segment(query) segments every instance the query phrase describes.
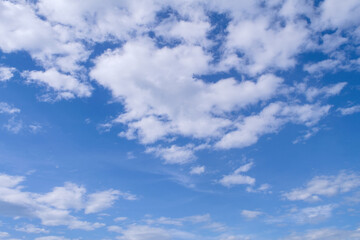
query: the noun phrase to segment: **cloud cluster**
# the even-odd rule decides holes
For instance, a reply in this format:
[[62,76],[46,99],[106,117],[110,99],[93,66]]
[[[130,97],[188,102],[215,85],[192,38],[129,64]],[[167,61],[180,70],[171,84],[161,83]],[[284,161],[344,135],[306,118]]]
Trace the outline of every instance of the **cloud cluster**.
[[360,186],[360,174],[342,171],[338,175],[330,176],[317,176],[312,179],[302,188],[298,188],[294,189],[289,192],[282,194],[287,199],[293,201],[297,200],[310,201],[317,201],[321,199],[321,196],[325,196],[330,197],[341,193],[345,193],[355,189]]
[[[123,124],[126,128],[118,135],[131,139],[137,139],[143,144],[152,144],[178,136],[209,141],[218,149],[239,148],[255,144],[262,135],[276,132],[287,123],[310,125],[315,124],[328,113],[329,105],[320,103],[318,99],[337,95],[346,86],[344,82],[333,85],[316,88],[309,81],[302,89],[307,101],[300,101],[292,83],[275,75],[280,71],[288,71],[299,65],[303,65],[304,71],[313,74],[339,68],[346,70],[358,70],[360,61],[352,57],[351,52],[360,41],[359,19],[353,11],[360,7],[356,1],[348,0],[340,8],[335,1],[327,0],[315,5],[307,1],[280,1],[241,3],[198,0],[184,3],[180,1],[111,1],[103,3],[91,0],[86,3],[79,1],[57,1],[41,0],[36,2],[12,1],[1,1],[0,33],[3,37],[0,41],[0,48],[5,54],[25,50],[40,68],[23,71],[20,75],[30,83],[42,86],[46,91],[39,99],[49,101],[91,96],[95,82],[110,91],[114,100],[124,105],[124,111],[108,125]],[[298,56],[311,51],[321,52],[326,57],[318,62],[299,61]],[[1,80],[10,79],[15,69],[1,67]],[[109,43],[114,46],[103,52],[97,52],[96,47]],[[190,153],[181,160],[174,160],[180,163],[189,162],[192,158]],[[224,21],[214,22],[211,13],[221,16]],[[160,151],[154,150],[155,155],[164,156]],[[287,97],[285,103],[277,99]],[[337,14],[338,6],[343,15]]]
[[[112,206],[119,197],[129,200],[133,200],[137,197],[128,193],[124,193],[117,190],[109,190],[87,194],[84,187],[69,182],[61,187],[56,187],[51,191],[47,193],[41,194],[30,192],[26,192],[20,184],[26,179],[21,176],[13,176],[4,174],[0,174],[0,202],[2,207],[0,211],[4,216],[34,218],[40,219],[42,224],[48,226],[66,226],[70,229],[92,230],[104,226],[104,224],[98,222],[94,223],[83,221],[72,215],[72,211],[76,211],[84,210],[85,214],[96,213],[104,210]],[[46,232],[46,230],[35,227],[31,225],[17,228],[18,231],[33,232]]]

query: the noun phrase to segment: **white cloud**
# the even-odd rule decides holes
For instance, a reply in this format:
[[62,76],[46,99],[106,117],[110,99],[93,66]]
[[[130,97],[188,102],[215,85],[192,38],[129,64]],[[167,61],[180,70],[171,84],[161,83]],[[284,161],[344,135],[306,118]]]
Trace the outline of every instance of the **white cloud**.
[[338,108],[337,111],[338,111],[343,115],[349,115],[360,112],[360,105],[356,105],[351,107],[345,108]]
[[[4,1],[0,3],[0,33],[3,37],[0,41],[0,48],[5,54],[22,50],[28,52],[41,70],[29,70],[21,73],[28,81],[45,87],[48,91],[42,96],[43,100],[56,100],[90,96],[93,89],[88,78],[111,91],[113,98],[124,105],[124,112],[113,121],[102,125],[108,132],[113,124],[124,124],[127,128],[118,135],[131,139],[137,139],[143,144],[152,144],[160,140],[180,136],[204,140],[219,149],[242,148],[256,143],[263,135],[278,132],[287,122],[312,126],[328,113],[331,106],[324,104],[303,104],[295,97],[289,97],[291,104],[276,102],[286,91],[290,92],[284,80],[274,75],[278,70],[287,70],[301,64],[304,70],[312,74],[339,67],[346,69],[341,56],[346,55],[346,50],[338,49],[345,45],[350,46],[351,37],[346,37],[360,22],[355,12],[360,6],[355,0],[348,0],[341,6],[334,0],[323,1],[318,7],[306,1],[268,1],[262,4],[258,1],[251,2],[215,1],[189,1],[185,3],[177,1],[118,1],[112,0],[102,3],[92,0],[86,2],[65,0],[41,0],[33,3],[22,1]],[[166,163],[185,163],[195,159],[194,148],[163,145],[166,147],[149,147],[148,151],[164,159]],[[345,82],[320,88],[308,87],[304,93],[309,102],[320,96],[327,97],[339,94]],[[316,63],[300,62],[297,56],[310,50],[321,51],[329,58]],[[209,13],[224,13],[229,23],[216,37],[208,34],[219,26],[212,22]],[[90,55],[95,45],[110,42],[120,47],[109,50],[94,59],[88,59],[99,54]],[[243,79],[227,78],[217,78],[206,82],[206,75],[228,72],[234,68]],[[0,79],[9,79],[14,69],[0,67]],[[18,120],[5,125],[10,131],[19,132],[22,126]],[[166,9],[171,9],[166,17],[158,17]],[[324,30],[339,29],[333,33],[323,34]],[[85,69],[91,61],[95,64],[92,69]],[[337,16],[336,8],[344,15]]]
[[280,128],[280,127],[289,122],[300,124],[304,124],[307,126],[311,126],[317,123],[321,118],[327,114],[331,106],[327,105],[322,106],[317,104],[312,105],[308,104],[300,105],[289,105],[282,102],[275,102],[277,103],[272,103],[264,108],[259,114],[245,117],[236,124],[237,130],[228,133],[223,136],[221,140],[217,142],[215,146],[218,148],[226,149],[235,148],[235,147],[240,148],[249,146],[257,142],[261,135],[277,132]]
[[218,239],[223,240],[249,240],[253,239],[252,237],[243,235],[223,235]]
[[353,26],[355,24],[360,22],[360,18],[357,13],[360,9],[360,5],[358,1],[354,0],[346,0],[341,4],[335,0],[327,0],[322,2],[320,7],[321,13],[321,22],[318,24],[322,24],[321,28],[322,27],[334,27],[332,28]]
[[304,233],[294,233],[289,236],[282,239],[283,240],[336,240],[341,239],[354,240],[359,239],[360,235],[360,229],[354,230],[345,230],[334,228],[321,228],[319,229],[313,229],[309,230]]
[[35,233],[33,234],[44,233],[49,233],[49,231],[43,228],[37,227],[31,224],[28,224],[22,227],[16,227],[15,230],[18,231],[29,233]]
[[33,133],[38,133],[43,128],[42,125],[41,125],[37,123],[32,123],[34,124],[29,124],[28,126],[29,130]]
[[59,209],[72,209],[79,210],[83,208],[84,202],[84,196],[86,192],[86,189],[73,183],[68,182],[62,187],[56,187],[50,192],[43,195],[36,199],[40,202],[47,204]]
[[121,197],[127,200],[137,200],[136,196],[128,193],[124,193],[117,190],[114,190],[110,189],[110,190],[99,192],[94,193],[88,195],[89,199],[87,203],[86,202],[85,213],[88,213],[86,214],[92,213],[99,212],[112,206],[116,200],[120,197]]
[[243,175],[241,173],[249,171],[253,164],[252,162],[249,163],[244,165],[235,170],[232,174],[223,176],[218,182],[224,186],[229,187],[230,187],[233,185],[245,184],[248,185],[254,185],[256,180],[253,178],[249,176]]
[[[93,230],[105,225],[101,223],[94,223],[83,221],[72,215],[72,209],[78,211],[83,210],[87,213],[91,213],[101,211],[112,206],[113,202],[121,195],[124,199],[132,200],[135,196],[115,190],[111,190],[85,195],[86,190],[84,187],[78,186],[72,183],[66,183],[64,187],[55,187],[51,192],[42,194],[24,191],[20,184],[25,178],[21,176],[12,176],[4,174],[0,174],[0,188],[0,201],[5,207],[1,209],[3,215],[24,217],[31,218],[36,218],[40,219],[42,224],[48,226],[57,226],[64,225],[71,229]],[[116,197],[113,196],[115,193]]]
[[249,219],[255,218],[263,214],[263,212],[257,211],[246,210],[242,210],[241,215],[247,218],[251,218]]
[[19,113],[20,111],[20,109],[13,107],[7,103],[3,102],[0,102],[0,114],[4,114],[2,113],[8,114],[12,114]]
[[283,215],[269,217],[264,221],[270,224],[289,224],[293,223],[301,225],[308,224],[317,224],[326,220],[332,217],[334,209],[338,206],[334,204],[325,204],[327,205],[322,205],[311,207],[299,208],[295,207],[290,209]]
[[108,225],[107,230],[111,232],[122,233],[123,232],[123,228],[122,228],[118,226],[109,226]]
[[196,215],[183,217],[179,218],[161,217],[153,219],[149,215],[144,219],[140,220],[141,224],[137,223],[134,223],[125,227],[114,226],[110,226],[107,230],[115,232],[122,234],[116,239],[126,240],[149,239],[147,240],[168,239],[202,239],[207,237],[203,236],[197,235],[191,232],[185,232],[183,229],[196,225],[197,229],[208,229],[213,232],[224,231],[227,227],[223,224],[216,222],[212,221],[210,214],[206,214],[202,215]]
[[[149,239],[147,240],[168,239],[172,239],[176,240],[185,239],[206,239],[205,235],[197,235],[192,232],[200,232],[198,231],[185,231],[182,229],[187,229],[191,226],[192,227],[196,226],[196,229],[200,229],[202,231],[209,230],[212,232],[224,231],[228,228],[225,225],[217,222],[212,221],[210,214],[204,214],[202,215],[196,215],[177,218],[166,217],[152,218],[148,216],[132,224],[125,226],[109,226],[108,231],[116,232],[122,234],[116,238],[118,239],[125,240]],[[219,237],[216,237],[217,240]]]
[[5,232],[0,232],[0,238],[2,238],[9,237],[11,235],[9,233]]
[[70,240],[70,239],[60,236],[43,236],[45,237],[40,237],[34,239],[36,240]]
[[293,189],[293,190],[282,195],[287,199],[293,201],[297,200],[314,201],[320,200],[320,196],[325,196],[330,197],[342,193],[348,192],[360,186],[360,178],[359,174],[342,171],[338,175],[334,176],[317,176],[312,179],[307,183],[305,187]]
[[108,40],[128,40],[135,32],[140,34],[149,29],[146,26],[155,20],[156,14],[165,4],[161,4],[156,1],[139,1],[135,2],[126,0],[121,2],[112,0],[105,3],[100,3],[97,1],[91,0],[86,3],[79,1],[73,1],[67,0],[63,1],[41,0],[38,4],[40,14],[46,16],[49,21],[53,23],[59,23],[67,26],[71,26],[77,37],[87,39],[91,41],[100,42]]
[[116,222],[123,221],[127,220],[127,217],[118,217],[113,220]]
[[156,27],[155,31],[157,35],[164,37],[167,41],[171,41],[172,39],[179,40],[183,41],[188,44],[198,44],[205,47],[211,43],[207,38],[207,34],[211,29],[210,22],[202,19],[194,21],[188,21],[178,20],[174,18],[170,18],[169,20],[165,20],[160,25]]
[[190,174],[195,175],[199,175],[204,173],[205,171],[205,166],[196,166],[192,168],[191,167]]
[[8,120],[3,126],[6,130],[15,134],[19,133],[22,128],[23,128],[23,124],[22,121],[16,118],[16,114],[19,113],[20,113],[20,109],[17,108],[12,106],[5,102],[0,102],[0,114],[7,114],[11,116]]
[[0,82],[9,80],[10,79],[13,77],[13,73],[15,70],[15,68],[4,67],[0,67]]
[[81,82],[72,76],[70,75],[63,74],[59,72],[56,69],[52,68],[43,72],[41,71],[33,71],[23,72],[22,76],[26,77],[29,82],[34,82],[40,85],[44,85],[49,88],[56,92],[56,99],[70,99],[76,97],[90,97],[92,88],[87,84]]
[[[214,83],[207,83],[192,76],[196,74],[206,74],[209,70],[209,62],[212,58],[198,46],[179,45],[173,48],[164,47],[159,49],[155,47],[152,40],[145,38],[127,42],[121,49],[109,51],[98,58],[95,65],[90,74],[96,81],[111,91],[114,98],[121,100],[125,106],[126,112],[118,117],[114,122],[126,124],[129,128],[127,132],[120,134],[130,139],[138,137],[142,143],[148,144],[174,133],[199,138],[219,135],[222,129],[230,125],[232,120],[225,118],[224,113],[244,107],[268,99],[275,94],[283,80],[272,75],[265,75],[259,78],[257,82],[247,81],[239,82],[231,78],[218,81]],[[143,71],[138,71],[139,67]]]
[[346,85],[348,83],[344,82],[342,82],[335,84],[326,86],[321,88],[310,87],[306,89],[302,87],[304,89],[300,89],[300,91],[303,91],[308,101],[312,101],[317,97],[320,95],[321,95],[324,97],[330,97],[336,95],[338,95]]
[[271,185],[269,184],[261,184],[259,187],[255,188],[252,186],[247,187],[246,190],[247,192],[256,193],[272,193],[272,191],[270,191]]
[[310,73],[311,74],[320,74],[325,71],[329,70],[333,70],[337,68],[341,63],[339,60],[328,59],[316,63],[306,64],[304,66],[304,70]]
[[22,176],[13,176],[7,175],[2,173],[1,175],[0,173],[0,187],[6,188],[10,188],[14,187],[24,181],[25,178]]
[[284,26],[277,22],[274,24],[271,16],[263,16],[259,15],[252,19],[244,20],[237,22],[231,22],[228,28],[229,34],[226,46],[229,52],[239,52],[244,55],[244,56],[236,62],[240,62],[240,66],[233,66],[254,75],[263,72],[269,68],[286,69],[295,66],[296,63],[295,56],[302,51],[309,39],[309,32],[304,22],[299,21],[295,24],[290,22]]
[[11,117],[5,125],[4,123],[4,127],[6,130],[15,134],[19,133],[22,128],[23,128],[23,124],[21,120],[16,119],[15,117]]
[[[76,41],[74,36],[69,28],[64,25],[56,24],[51,24],[45,20],[40,19],[36,14],[36,5],[28,2],[22,1],[13,2],[9,1],[2,1],[0,4],[0,33],[3,37],[0,41],[0,48],[6,53],[22,50],[26,51],[31,55],[33,59],[37,61],[46,68],[55,67],[66,72],[73,72],[82,68],[77,64],[88,57],[88,52],[82,44]],[[20,19],[18,16],[22,16]]]
[[183,164],[188,163],[196,159],[195,154],[194,156],[194,151],[191,146],[184,146],[180,147],[180,146],[173,145],[169,147],[155,147],[157,148],[151,147],[146,149],[147,154],[148,153],[153,153],[157,156],[163,159],[166,164]]
[[122,231],[122,235],[117,238],[120,240],[159,240],[182,239],[196,239],[195,235],[194,235],[190,233],[174,229],[168,229],[156,227],[153,227],[145,225],[130,225],[130,226]]
[[292,218],[295,222],[299,224],[312,223],[317,223],[325,220],[331,217],[333,209],[337,206],[329,204],[328,205],[324,205],[313,207],[309,207],[298,210],[293,210],[292,214],[291,212],[290,214],[290,218]]
[[186,223],[190,223],[194,224],[205,223],[209,224],[214,222],[211,222],[211,218],[209,214],[205,214],[203,215],[198,215],[190,216],[179,218],[174,218],[162,217],[155,219],[147,219],[145,220],[147,224],[153,224],[170,225],[181,226],[185,224]]
[[296,143],[304,142],[310,138],[315,135],[319,132],[320,128],[316,127],[313,127],[313,128],[306,130],[305,134],[296,138],[293,142],[293,144],[298,144]]

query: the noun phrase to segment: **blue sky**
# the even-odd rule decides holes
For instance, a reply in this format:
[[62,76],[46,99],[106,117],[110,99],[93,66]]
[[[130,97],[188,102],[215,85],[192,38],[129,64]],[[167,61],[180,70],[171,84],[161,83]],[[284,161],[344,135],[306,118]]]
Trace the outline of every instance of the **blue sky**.
[[355,0],[328,0],[210,1],[196,0],[192,1],[68,0],[0,0],[0,240],[26,239],[45,240],[113,239],[124,240],[281,240],[360,239],[359,201],[360,197],[360,125],[360,73],[360,2]]

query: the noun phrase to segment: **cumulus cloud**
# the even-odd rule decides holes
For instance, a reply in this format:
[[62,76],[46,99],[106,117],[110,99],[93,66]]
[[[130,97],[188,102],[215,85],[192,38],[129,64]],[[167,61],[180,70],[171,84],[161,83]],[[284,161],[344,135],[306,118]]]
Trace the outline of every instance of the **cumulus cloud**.
[[[221,133],[221,129],[230,125],[231,120],[220,116],[232,110],[242,108],[273,96],[283,80],[272,75],[265,75],[259,78],[257,82],[247,81],[239,82],[231,78],[221,80],[215,83],[207,83],[192,76],[196,74],[203,74],[209,71],[210,56],[198,46],[177,46],[173,48],[165,47],[158,49],[151,40],[145,38],[126,43],[122,48],[105,53],[96,60],[96,64],[90,74],[97,82],[111,90],[114,97],[120,100],[125,104],[126,112],[118,117],[114,122],[126,124],[130,129],[121,135],[131,139],[137,136],[142,143],[152,143],[170,134],[178,134],[200,138],[215,136]],[[139,67],[143,71],[138,71]]]
[[52,68],[43,72],[41,71],[34,71],[24,72],[22,76],[26,77],[29,82],[34,82],[40,85],[44,85],[55,92],[55,99],[70,99],[76,97],[90,97],[92,88],[87,84],[81,82],[72,76],[58,72],[56,69]]
[[293,190],[282,195],[287,199],[293,201],[298,200],[311,201],[315,201],[320,200],[320,197],[323,196],[330,197],[341,193],[345,193],[355,189],[360,186],[360,177],[357,173],[353,173],[342,171],[338,175],[328,176],[317,176],[310,180],[304,187],[300,188],[293,189]]
[[253,165],[253,163],[251,162],[242,166],[235,170],[232,174],[223,176],[218,182],[222,185],[227,187],[231,187],[233,185],[245,184],[246,185],[254,185],[256,180],[252,177],[241,174],[244,173],[250,170]]
[[2,81],[6,81],[12,78],[13,77],[13,73],[15,70],[15,68],[4,67],[0,67],[0,82]]
[[[108,1],[102,4],[92,0],[85,3],[78,1],[57,1],[41,0],[36,2],[12,1],[1,1],[0,34],[5,37],[0,40],[0,49],[6,54],[25,50],[40,68],[23,71],[22,76],[29,82],[45,87],[46,93],[40,97],[43,101],[62,100],[91,96],[94,82],[110,91],[113,98],[124,106],[124,111],[113,121],[106,124],[107,129],[118,122],[126,127],[118,136],[139,140],[143,144],[151,144],[171,137],[178,136],[214,141],[217,148],[245,147],[256,143],[262,135],[278,131],[286,123],[314,124],[327,113],[327,105],[315,104],[311,106],[303,103],[295,96],[290,96],[295,104],[279,108],[296,108],[300,111],[313,108],[313,114],[318,111],[321,116],[313,116],[313,120],[296,121],[293,113],[285,113],[275,109],[274,98],[280,97],[291,88],[284,79],[274,76],[279,70],[286,71],[298,65],[310,74],[326,71],[340,66],[344,69],[356,69],[358,60],[351,58],[345,64],[341,56],[350,56],[348,50],[359,40],[347,37],[347,33],[352,33],[353,28],[358,28],[359,19],[353,11],[359,8],[358,2],[349,0],[339,7],[335,1],[329,0],[313,5],[306,1],[273,1],[262,4],[258,1],[236,3],[229,1],[192,1],[184,3],[177,1]],[[320,96],[327,97],[339,94],[345,82],[319,88],[308,86],[305,93],[307,100],[312,101]],[[326,56],[320,62],[312,63],[299,61],[297,56],[310,51],[320,51]],[[8,80],[16,69],[1,67],[0,79]],[[213,21],[209,13],[215,13],[227,19],[223,27]],[[110,41],[114,47],[103,52],[95,52],[96,46]],[[334,9],[338,9],[343,15],[339,16]],[[235,70],[238,74],[230,74],[230,70]],[[300,118],[307,114],[298,112]],[[88,70],[89,62],[94,66]],[[248,123],[252,119],[257,125]],[[343,44],[351,47],[342,49]]]
[[[72,72],[81,69],[79,62],[86,60],[89,54],[85,48],[81,43],[77,42],[75,36],[71,32],[69,28],[64,25],[56,24],[52,24],[38,17],[36,13],[36,6],[28,2],[20,2],[0,1],[0,11],[0,34],[5,37],[0,40],[0,48],[6,53],[22,50],[26,51],[37,61],[46,68],[55,67],[66,72]],[[18,16],[22,16],[20,19]]]
[[274,24],[271,20],[271,16],[258,16],[254,19],[249,19],[236,22],[231,22],[229,28],[228,27],[229,34],[226,45],[230,52],[239,52],[240,54],[244,54],[244,57],[238,60],[241,66],[233,66],[239,68],[241,68],[244,64],[244,70],[253,75],[260,73],[269,68],[284,69],[292,67],[296,64],[295,56],[304,48],[308,39],[309,32],[305,25],[305,23],[300,21],[296,24],[289,22],[286,26],[282,26],[278,23]]
[[310,126],[315,124],[328,113],[331,107],[330,105],[326,105],[322,106],[317,104],[291,105],[281,102],[275,102],[277,103],[272,103],[264,108],[259,114],[245,117],[236,124],[237,129],[224,135],[221,140],[216,143],[216,147],[221,149],[240,148],[249,146],[257,142],[261,135],[277,132],[283,125],[290,122]]
[[[12,216],[18,216],[30,218],[36,218],[40,219],[42,224],[48,226],[57,226],[64,225],[71,229],[92,230],[104,226],[102,223],[94,223],[83,221],[72,215],[72,209],[77,211],[84,210],[86,214],[98,212],[111,207],[116,199],[121,195],[121,191],[111,190],[86,195],[86,189],[73,183],[67,183],[62,187],[56,187],[50,192],[43,194],[24,191],[22,186],[18,185],[26,179],[21,176],[13,176],[5,174],[0,174],[0,189],[0,201],[3,206],[9,206],[1,209],[3,215]],[[43,231],[31,225],[28,225],[22,228],[17,228],[21,231]],[[127,194],[123,194],[125,199],[132,199],[133,195]]]

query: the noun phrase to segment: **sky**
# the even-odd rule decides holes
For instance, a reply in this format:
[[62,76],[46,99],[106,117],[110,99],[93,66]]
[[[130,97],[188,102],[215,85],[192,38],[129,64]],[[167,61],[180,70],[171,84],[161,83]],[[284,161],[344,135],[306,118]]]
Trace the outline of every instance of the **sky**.
[[310,240],[360,240],[360,3],[356,0],[255,0],[251,1],[213,0],[0,0],[0,240]]

